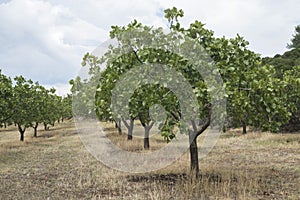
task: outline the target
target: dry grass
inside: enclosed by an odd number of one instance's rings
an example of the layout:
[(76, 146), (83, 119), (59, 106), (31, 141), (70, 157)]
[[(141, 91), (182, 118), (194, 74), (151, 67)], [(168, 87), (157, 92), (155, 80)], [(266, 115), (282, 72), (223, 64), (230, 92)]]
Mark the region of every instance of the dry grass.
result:
[[(73, 123), (69, 121), (44, 132), (40, 130), (38, 138), (32, 138), (32, 129), (26, 132), (25, 142), (18, 142), (19, 135), (15, 127), (9, 127), (5, 129), (0, 129), (0, 199), (154, 199), (270, 199), (300, 199), (300, 134), (275, 134), (254, 132), (242, 135), (235, 131), (230, 131), (222, 136), (213, 150), (208, 156), (200, 161), (201, 175), (199, 179), (190, 178), (189, 172), (189, 154), (185, 154), (177, 161), (169, 167), (147, 174), (126, 174), (107, 168), (87, 153), (80, 140)], [(112, 124), (106, 125), (109, 138), (116, 144), (129, 151), (143, 151), (142, 139), (135, 138), (129, 143), (124, 135), (119, 136), (116, 130), (112, 128)], [(155, 150), (165, 145), (161, 138), (155, 136), (150, 139), (151, 150)]]
[[(130, 141), (127, 140), (126, 130), (120, 136), (112, 123), (108, 123), (100, 122), (101, 126), (102, 126), (104, 131), (107, 132), (107, 137), (117, 146), (127, 151), (134, 152), (148, 152), (155, 151), (167, 145), (166, 141), (158, 134), (156, 134), (150, 135), (150, 149), (146, 151), (144, 150), (143, 146), (144, 138), (143, 140), (144, 129), (138, 122), (134, 125), (137, 126), (134, 130), (134, 139)], [(124, 131), (126, 128), (122, 127)]]

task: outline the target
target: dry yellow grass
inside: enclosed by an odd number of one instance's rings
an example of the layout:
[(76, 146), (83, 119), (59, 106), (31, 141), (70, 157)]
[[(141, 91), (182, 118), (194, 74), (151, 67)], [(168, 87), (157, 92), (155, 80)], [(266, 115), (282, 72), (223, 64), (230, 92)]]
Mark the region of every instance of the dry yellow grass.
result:
[[(154, 199), (283, 199), (300, 199), (300, 134), (278, 134), (251, 132), (246, 135), (242, 135), (234, 131), (230, 131), (222, 136), (213, 150), (206, 158), (200, 160), (201, 178), (197, 179), (189, 178), (189, 156), (187, 152), (180, 159), (167, 168), (147, 174), (128, 174), (116, 171), (104, 166), (87, 152), (81, 142), (72, 121), (57, 125), (48, 131), (40, 130), (38, 138), (32, 138), (32, 129), (26, 132), (25, 142), (18, 142), (19, 136), (15, 127), (10, 127), (6, 129), (0, 129), (0, 199)], [(125, 135), (119, 136), (112, 124), (107, 124), (108, 135), (114, 143), (129, 151), (144, 151), (142, 147), (142, 140), (135, 138), (129, 144)], [(152, 137), (150, 141), (151, 151), (160, 148), (165, 145), (159, 137)]]

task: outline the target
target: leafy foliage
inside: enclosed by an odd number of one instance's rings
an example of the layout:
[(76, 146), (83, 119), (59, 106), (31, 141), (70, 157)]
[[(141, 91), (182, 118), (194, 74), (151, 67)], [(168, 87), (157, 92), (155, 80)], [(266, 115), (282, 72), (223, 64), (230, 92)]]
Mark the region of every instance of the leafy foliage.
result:
[[(157, 63), (169, 66), (182, 74), (192, 87), (193, 91), (197, 98), (198, 104), (201, 108), (198, 114), (200, 122), (209, 122), (199, 130), (196, 126), (196, 122), (192, 122), (196, 139), (210, 124), (211, 102), (210, 90), (201, 76), (187, 60), (180, 56), (162, 48), (146, 48), (138, 39), (132, 43), (123, 39), (122, 35), (133, 30), (138, 31), (137, 38), (147, 35), (147, 41), (164, 44), (168, 41), (177, 39), (171, 33), (176, 31), (191, 38), (202, 46), (214, 61), (223, 80), (227, 98), (227, 105), (228, 127), (238, 127), (243, 126), (245, 133), (247, 124), (265, 131), (278, 131), (280, 126), (288, 121), (292, 111), (297, 102), (289, 101), (288, 93), (285, 93), (289, 87), (297, 88), (294, 81), (298, 74), (286, 73), (284, 82), (278, 74), (278, 69), (269, 65), (267, 59), (262, 60), (259, 55), (248, 49), (249, 43), (238, 34), (235, 38), (227, 39), (225, 37), (215, 38), (213, 31), (204, 28), (205, 24), (195, 20), (188, 28), (181, 27), (178, 19), (183, 16), (184, 12), (174, 7), (165, 11), (165, 16), (169, 23), (171, 35), (164, 34), (161, 28), (155, 28), (143, 25), (135, 20), (126, 26), (113, 26), (109, 36), (118, 40), (119, 46), (109, 48), (108, 52), (100, 59), (88, 53), (83, 57), (83, 66), (87, 63), (91, 66), (90, 73), (91, 79), (97, 87), (95, 106), (99, 120), (113, 120), (114, 114), (111, 106), (113, 99), (111, 99), (112, 92), (123, 75), (127, 73), (136, 66)], [(166, 110), (167, 117), (162, 125), (162, 135), (168, 141), (174, 138), (173, 130), (175, 126), (180, 126), (181, 111), (177, 97), (167, 87), (150, 82), (143, 84), (143, 76), (136, 74), (140, 81), (134, 82), (132, 86), (139, 85), (131, 96), (128, 105), (131, 120), (139, 119), (144, 127), (151, 127), (152, 119), (149, 111), (154, 105), (159, 104)], [(78, 79), (70, 84), (74, 86), (89, 84)], [(286, 57), (297, 55), (298, 50), (292, 50), (292, 54), (287, 52)], [(127, 53), (120, 54), (123, 48), (128, 49)], [(107, 67), (100, 71), (102, 63)], [(81, 97), (87, 97), (87, 94), (80, 94)], [(87, 103), (91, 110), (93, 106)], [(162, 35), (167, 35), (166, 40)]]
[(291, 48), (300, 49), (300, 25), (299, 25), (295, 27), (295, 34), (291, 40), (291, 44), (288, 44), (287, 47), (291, 49), (293, 49)]
[[(179, 21), (184, 14), (182, 10), (174, 7), (165, 11), (165, 17), (169, 23), (170, 33), (166, 34), (161, 28), (155, 28), (143, 25), (135, 20), (126, 26), (111, 26), (110, 37), (117, 40), (118, 46), (111, 46), (101, 59), (89, 53), (84, 56), (82, 66), (90, 65), (89, 79), (83, 80), (77, 78), (71, 81), (73, 93), (84, 102), (83, 107), (78, 109), (85, 113), (90, 113), (94, 108), (100, 120), (108, 121), (116, 119), (120, 120), (120, 113), (114, 113), (113, 106), (116, 100), (112, 97), (117, 90), (119, 96), (129, 95), (128, 103), (121, 103), (129, 112), (129, 117), (121, 120), (139, 120), (145, 128), (145, 139), (155, 120), (160, 121), (161, 134), (168, 142), (176, 137), (174, 133), (174, 128), (187, 129), (190, 137), (191, 168), (199, 171), (198, 166), (197, 137), (211, 125), (212, 100), (211, 91), (216, 89), (208, 86), (201, 75), (189, 61), (180, 55), (162, 47), (172, 41), (186, 40), (184, 37), (177, 37), (173, 33), (177, 32), (192, 39), (194, 44), (200, 44), (212, 59), (218, 70), (210, 73), (220, 73), (226, 93), (227, 101), (227, 127), (242, 127), (245, 134), (247, 126), (266, 131), (278, 132), (283, 125), (296, 116), (299, 110), (299, 67), (293, 67), (299, 64), (299, 50), (297, 46), (298, 30), (293, 40), (292, 50), (281, 56), (277, 55), (273, 58), (261, 58), (258, 54), (248, 49), (249, 42), (239, 35), (233, 38), (215, 37), (213, 31), (206, 29), (202, 22), (196, 21), (190, 24), (188, 28), (182, 27)], [(155, 63), (168, 66), (183, 75), (190, 85), (200, 109), (196, 114), (197, 121), (190, 117), (191, 122), (187, 128), (181, 123), (182, 113), (178, 97), (168, 88), (169, 84), (161, 85), (157, 82), (145, 81), (144, 75), (153, 69)], [(136, 66), (144, 66), (144, 73), (137, 73), (129, 77), (128, 85), (117, 86), (122, 80), (124, 74), (129, 75)], [(148, 47), (139, 39), (145, 37), (148, 43), (159, 44), (156, 48)], [(175, 78), (167, 77), (172, 82), (178, 85), (182, 82)], [(129, 41), (125, 39), (128, 35), (136, 39)], [(166, 115), (164, 118), (159, 111), (164, 110)], [(128, 133), (132, 127), (127, 124)], [(96, 98), (94, 105), (90, 99)], [(133, 88), (134, 92), (128, 92)], [(95, 94), (90, 90), (96, 90)], [(130, 35), (134, 31), (135, 35)], [(222, 93), (219, 98), (223, 98)], [(192, 53), (192, 49), (188, 50)], [(104, 64), (105, 68), (101, 68)]]
[(287, 51), (281, 55), (278, 54), (271, 58), (267, 57), (262, 59), (263, 63), (273, 65), (276, 71), (276, 77), (280, 78), (281, 81), (285, 84), (284, 89), (280, 96), (286, 96), (285, 100), (285, 104), (286, 108), (290, 114), (290, 118), (288, 123), (282, 123), (280, 129), (283, 131), (300, 131), (299, 121), (300, 123), (300, 102), (298, 101), (299, 97), (299, 85), (297, 85), (297, 81), (300, 77), (299, 73), (300, 59), (300, 26), (295, 26), (296, 33), (292, 39), (292, 43), (287, 46), (292, 50)]
[(24, 137), (25, 130), (30, 127), (34, 127), (34, 136), (37, 137), (37, 129), (39, 124), (44, 124), (45, 128), (49, 125), (54, 126), (55, 121), (64, 118), (68, 117), (68, 118), (72, 117), (72, 100), (70, 94), (65, 98), (55, 95), (55, 88), (48, 90), (37, 82), (34, 83), (31, 79), (27, 80), (22, 76), (18, 76), (14, 78), (14, 83), (12, 83), (11, 79), (2, 74), (0, 70), (0, 101), (1, 105), (0, 118), (0, 126), (5, 125), (15, 124), (17, 126), (20, 133), (20, 140), (23, 141)]
[(286, 71), (283, 76), (283, 81), (285, 82), (286, 86), (284, 92), (284, 93), (287, 97), (287, 103), (289, 104), (288, 108), (290, 113), (291, 113), (291, 117), (288, 123), (284, 124), (281, 128), (282, 130), (291, 132), (294, 131), (299, 131), (300, 129), (300, 65), (296, 66), (291, 70)]
[(12, 102), (11, 100), (13, 96), (13, 93), (12, 82), (10, 78), (1, 73), (1, 69), (0, 71), (0, 126), (1, 128), (4, 124), (6, 127), (6, 125), (11, 123), (12, 109)]
[(26, 129), (26, 128), (31, 127), (33, 123), (35, 118), (35, 114), (32, 109), (32, 106), (34, 102), (34, 98), (33, 94), (35, 90), (35, 86), (32, 80), (27, 80), (23, 77), (22, 76), (18, 76), (13, 79), (16, 81), (13, 91), (12, 108), (13, 114), (11, 118), (13, 122), (17, 125), (20, 133), (20, 140), (23, 141), (24, 139), (24, 133)]

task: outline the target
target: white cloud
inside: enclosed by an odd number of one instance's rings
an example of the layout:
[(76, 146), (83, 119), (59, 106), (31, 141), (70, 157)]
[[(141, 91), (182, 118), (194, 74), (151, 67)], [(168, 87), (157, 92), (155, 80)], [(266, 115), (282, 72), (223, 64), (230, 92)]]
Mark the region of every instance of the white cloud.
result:
[(206, 1), (192, 0), (188, 1), (178, 0), (149, 0), (145, 1), (137, 0), (117, 0), (113, 1), (103, 0), (77, 0), (75, 4), (73, 0), (11, 0), (0, 0), (0, 66), (5, 74), (12, 76), (21, 75), (47, 85), (67, 85), (69, 80), (75, 77), (80, 67), (80, 62), (85, 52), (91, 52), (102, 42), (107, 39), (111, 25), (126, 25), (135, 18), (145, 24), (157, 26), (165, 26), (166, 22), (163, 18), (163, 9), (176, 6), (185, 10), (185, 17), (180, 21), (186, 26), (196, 19), (206, 23), (206, 27), (213, 30), (217, 36), (233, 37), (238, 33), (250, 42), (250, 48), (255, 51), (264, 55), (272, 55), (286, 51), (286, 44), (291, 39), (295, 25), (300, 24), (299, 10), (300, 6), (298, 0), (288, 0), (284, 1), (274, 0), (244, 0), (216, 0)]
[(154, 24), (161, 25), (163, 20), (157, 15), (157, 13), (161, 7), (160, 3), (152, 0), (143, 1), (139, 0), (117, 0), (113, 1), (103, 0), (77, 0), (75, 5), (74, 0), (66, 0), (62, 1), (58, 0), (50, 0), (50, 2), (56, 5), (61, 5), (69, 8), (72, 13), (76, 13), (76, 16), (97, 26), (101, 27), (107, 31), (109, 31), (112, 25), (123, 25), (127, 24), (134, 19), (137, 19), (141, 21), (146, 24)]
[(14, 1), (4, 4), (0, 4), (0, 24), (3, 24), (0, 31), (1, 40), (0, 55), (0, 65), (7, 74), (12, 76), (21, 74), (29, 78), (40, 81), (42, 84), (51, 83), (60, 83), (65, 82), (75, 76), (80, 67), (80, 62), (82, 57), (85, 52), (90, 51), (102, 41), (108, 38), (107, 32), (73, 15), (67, 8), (58, 5), (54, 6), (47, 2), (32, 0), (26, 0), (22, 1)]
[(72, 93), (70, 92), (71, 86), (72, 85), (66, 84), (53, 84), (49, 85), (45, 84), (44, 87), (47, 89), (54, 88), (56, 89), (55, 93), (58, 95), (65, 97), (66, 95)]
[(0, 66), (5, 74), (13, 77), (17, 75), (21, 75), (38, 81), (42, 84), (59, 84), (63, 83), (67, 84), (68, 80), (75, 77), (80, 68), (80, 63), (84, 53), (93, 51), (100, 43), (108, 39), (110, 26), (114, 24), (124, 25), (136, 18), (147, 24), (157, 23), (158, 26), (162, 24), (161, 20), (156, 14), (158, 3), (137, 1), (119, 1), (118, 3), (107, 1), (93, 1), (95, 0), (82, 1), (76, 4), (72, 1), (54, 1), (22, 0), (24, 1), (13, 0), (0, 4), (0, 22), (1, 26), (0, 33)]
[(243, 0), (215, 0), (207, 1), (191, 0), (187, 3), (183, 1), (176, 1), (166, 0), (161, 2), (164, 7), (169, 7), (176, 6), (183, 9), (185, 12), (185, 16), (183, 20), (183, 24), (188, 24), (196, 19), (206, 23), (206, 27), (213, 30), (217, 36), (233, 37), (238, 33), (250, 42), (250, 48), (255, 51), (265, 56), (272, 55), (286, 51), (286, 43), (288, 43), (291, 37), (295, 26), (300, 23), (300, 15), (299, 17), (300, 4), (298, 0), (289, 0), (285, 1), (273, 0)]

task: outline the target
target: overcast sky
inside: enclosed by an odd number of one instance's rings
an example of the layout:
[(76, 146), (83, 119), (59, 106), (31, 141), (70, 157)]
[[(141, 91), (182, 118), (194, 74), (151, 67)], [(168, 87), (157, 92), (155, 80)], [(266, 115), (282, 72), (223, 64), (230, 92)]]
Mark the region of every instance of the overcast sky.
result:
[(17, 75), (22, 75), (49, 87), (54, 85), (60, 94), (65, 94), (69, 89), (68, 81), (76, 76), (80, 68), (81, 59), (86, 52), (91, 52), (99, 45), (107, 39), (111, 25), (125, 25), (134, 19), (148, 25), (161, 26), (166, 27), (166, 22), (163, 17), (163, 10), (175, 6), (184, 10), (186, 16), (180, 21), (186, 26), (196, 19), (206, 24), (206, 28), (213, 30), (216, 36), (234, 37), (238, 33), (250, 42), (250, 49), (264, 56), (270, 56), (286, 51), (286, 44), (290, 42), (295, 26), (300, 24), (300, 0), (205, 0), (191, 0), (187, 1), (179, 0), (116, 0), (112, 1), (106, 0), (44, 0), (0, 0), (0, 68), (4, 74), (13, 77)]

